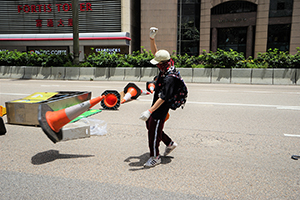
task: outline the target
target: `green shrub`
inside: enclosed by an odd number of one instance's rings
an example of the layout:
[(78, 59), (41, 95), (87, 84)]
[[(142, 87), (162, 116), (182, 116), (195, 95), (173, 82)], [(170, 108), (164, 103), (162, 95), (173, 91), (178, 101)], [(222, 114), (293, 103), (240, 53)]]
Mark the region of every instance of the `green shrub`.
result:
[[(204, 49), (203, 53), (198, 56), (190, 56), (187, 54), (177, 56), (174, 50), (171, 57), (175, 62), (175, 67), (192, 68), (300, 68), (300, 49), (298, 46), (296, 55), (287, 54), (287, 52), (283, 52), (276, 49), (270, 49), (264, 53), (258, 53), (256, 58), (248, 57), (246, 60), (243, 54), (232, 50), (227, 51), (219, 49), (215, 52), (206, 52)], [(154, 58), (151, 51), (146, 51), (143, 46), (141, 51), (136, 51), (131, 54), (126, 55), (115, 53), (110, 54), (105, 51), (91, 54), (86, 56), (83, 62), (78, 65), (80, 67), (156, 67), (150, 63), (150, 60)], [(72, 54), (63, 55), (65, 54), (53, 54), (49, 55), (42, 53), (43, 54), (38, 54), (30, 52), (6, 51), (0, 51), (0, 66), (42, 66), (49, 67), (62, 66), (69, 67), (73, 66), (73, 58)]]
[(71, 54), (67, 55), (61, 54), (55, 55), (57, 54), (46, 55), (48, 54), (38, 54), (30, 52), (19, 52), (15, 50), (16, 51), (1, 51), (0, 54), (0, 65), (13, 66), (63, 66), (65, 63), (74, 61), (73, 60)]
[(124, 56), (123, 65), (123, 66), (128, 67), (149, 67), (153, 66), (150, 62), (150, 60), (154, 58), (150, 50), (149, 52), (144, 49), (144, 47), (142, 47), (142, 51), (135, 51), (131, 54), (127, 55)]
[(191, 65), (195, 65), (197, 64), (196, 59), (194, 56), (190, 56), (187, 54), (183, 54), (185, 55), (172, 55), (172, 59), (173, 59), (175, 63), (175, 67), (189, 68), (193, 66)]
[(297, 51), (298, 52), (294, 55), (292, 55), (287, 52), (280, 51), (277, 49), (269, 49), (267, 52), (263, 53), (258, 53), (258, 55), (255, 61), (256, 64), (260, 64), (262, 66), (266, 66), (272, 68), (299, 68), (300, 66), (300, 50), (298, 46)]
[(204, 50), (202, 54), (203, 55), (198, 58), (205, 66), (209, 68), (223, 68), (242, 67), (239, 65), (237, 65), (239, 62), (245, 60), (243, 53), (239, 53), (231, 49), (230, 51), (226, 51), (221, 49), (218, 49), (217, 52), (210, 52), (208, 53)]
[[(114, 52), (113, 54), (109, 54), (109, 53), (105, 51), (101, 51), (101, 52), (94, 53), (87, 56), (84, 61), (85, 63), (89, 63), (90, 66), (95, 67), (117, 67), (121, 66), (121, 60), (123, 59), (120, 59), (121, 55)], [(92, 49), (93, 51), (93, 48)]]

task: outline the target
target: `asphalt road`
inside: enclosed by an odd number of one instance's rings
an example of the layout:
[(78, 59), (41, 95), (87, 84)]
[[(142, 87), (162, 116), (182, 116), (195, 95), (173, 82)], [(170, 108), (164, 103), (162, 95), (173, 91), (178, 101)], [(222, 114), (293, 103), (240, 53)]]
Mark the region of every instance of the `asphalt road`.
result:
[[(189, 95), (185, 108), (170, 112), (170, 118), (165, 125), (165, 130), (179, 146), (168, 156), (162, 158), (162, 164), (150, 169), (144, 169), (143, 165), (149, 157), (145, 123), (139, 119), (140, 114), (150, 107), (152, 95), (141, 96), (137, 99), (121, 105), (118, 111), (104, 110), (90, 118), (105, 120), (107, 133), (103, 136), (93, 136), (89, 138), (61, 142), (54, 144), (47, 138), (40, 127), (12, 125), (6, 124), (7, 134), (0, 137), (0, 199), (299, 199), (300, 189), (300, 160), (290, 159), (293, 154), (300, 155), (300, 86), (215, 84), (200, 84), (188, 83)], [(0, 79), (0, 104), (4, 105), (6, 101), (22, 98), (35, 92), (68, 91), (92, 91), (92, 96), (96, 97), (109, 88), (121, 92), (128, 82), (96, 81), (17, 80)], [(145, 90), (145, 82), (136, 82), (139, 87)], [(165, 147), (161, 143), (161, 152)], [(99, 104), (93, 108), (100, 108)]]

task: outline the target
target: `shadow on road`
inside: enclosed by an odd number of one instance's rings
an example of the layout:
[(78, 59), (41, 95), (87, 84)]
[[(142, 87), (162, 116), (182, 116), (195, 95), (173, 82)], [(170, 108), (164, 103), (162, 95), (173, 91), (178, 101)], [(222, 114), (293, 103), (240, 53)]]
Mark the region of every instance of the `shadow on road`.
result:
[(47, 150), (49, 151), (42, 152), (35, 155), (31, 158), (31, 163), (34, 165), (39, 165), (54, 161), (58, 159), (64, 159), (77, 158), (88, 157), (92, 157), (95, 155), (85, 155), (67, 154), (60, 154), (59, 151), (55, 150)]
[[(150, 155), (149, 153), (145, 153), (145, 154), (138, 156), (131, 156), (124, 160), (124, 162), (129, 162), (128, 166), (132, 167), (134, 168), (130, 168), (129, 171), (136, 171), (141, 170), (150, 169), (152, 168), (144, 168), (144, 165), (147, 161), (149, 159)], [(174, 157), (166, 156), (162, 156), (161, 159), (161, 164), (167, 164), (171, 162)]]

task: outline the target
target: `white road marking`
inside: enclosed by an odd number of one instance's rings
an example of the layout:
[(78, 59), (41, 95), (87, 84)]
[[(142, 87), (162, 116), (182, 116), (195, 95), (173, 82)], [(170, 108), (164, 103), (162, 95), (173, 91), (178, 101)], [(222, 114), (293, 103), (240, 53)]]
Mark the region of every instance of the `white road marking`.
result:
[(13, 95), (18, 96), (22, 96), (27, 95), (27, 96), (31, 94), (17, 93), (0, 93), (0, 95), (5, 95), (12, 96)]
[(285, 109), (296, 110), (300, 110), (300, 106), (278, 106), (277, 109)]
[(237, 106), (254, 107), (263, 107), (274, 108), (284, 110), (300, 110), (300, 106), (290, 106), (274, 105), (258, 104), (248, 104), (232, 103), (224, 103), (208, 102), (194, 102), (188, 101), (187, 104), (191, 103), (194, 104), (210, 105), (214, 105), (231, 106)]
[[(227, 103), (209, 102), (203, 102), (187, 101), (186, 105), (187, 104), (191, 104), (208, 105), (212, 105), (229, 106), (236, 106), (253, 107), (259, 107), (274, 108), (282, 110), (286, 109), (287, 110), (300, 110), (300, 106), (291, 106), (275, 105), (257, 104), (251, 104), (233, 103)], [(145, 99), (137, 99), (140, 101), (151, 101), (153, 100)]]
[(39, 85), (42, 87), (62, 87), (64, 85)]
[(296, 135), (288, 134), (284, 134), (284, 136), (291, 137), (300, 137), (300, 135)]

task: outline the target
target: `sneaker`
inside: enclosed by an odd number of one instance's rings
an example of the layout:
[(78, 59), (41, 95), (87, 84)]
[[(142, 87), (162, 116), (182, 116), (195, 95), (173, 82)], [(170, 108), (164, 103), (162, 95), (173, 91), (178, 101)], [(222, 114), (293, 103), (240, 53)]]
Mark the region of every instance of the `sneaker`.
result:
[(148, 161), (144, 164), (144, 167), (150, 168), (148, 167), (153, 167), (161, 163), (161, 159), (160, 155), (156, 157), (150, 157)]
[(177, 146), (177, 143), (172, 141), (166, 148), (164, 154), (164, 156), (166, 156), (172, 152)]

